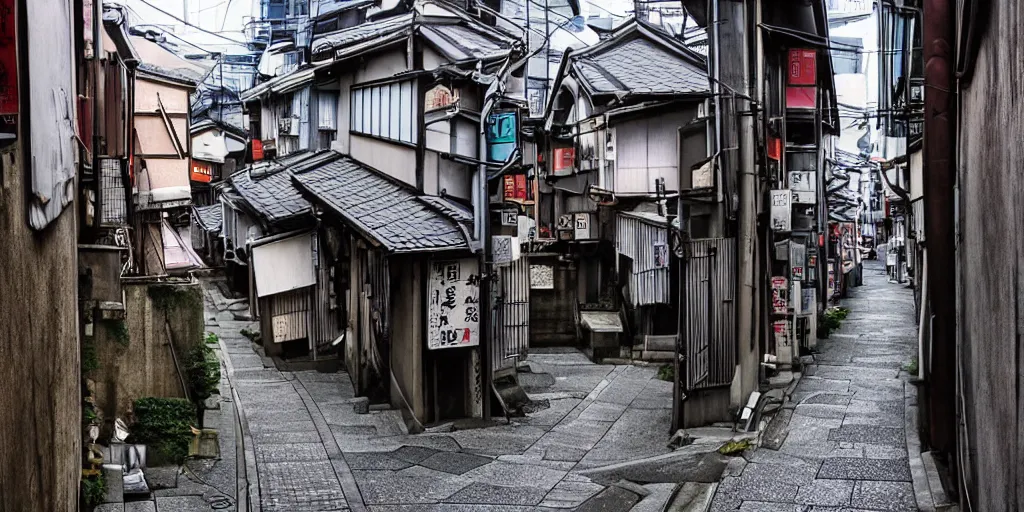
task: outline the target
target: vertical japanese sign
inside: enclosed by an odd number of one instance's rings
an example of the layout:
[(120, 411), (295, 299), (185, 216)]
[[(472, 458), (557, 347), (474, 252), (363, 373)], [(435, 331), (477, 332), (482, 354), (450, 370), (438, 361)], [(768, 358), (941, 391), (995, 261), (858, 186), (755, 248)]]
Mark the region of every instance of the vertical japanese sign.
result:
[(0, 116), (15, 115), (19, 113), (17, 33), (16, 29), (17, 21), (15, 9), (16, 0), (0, 0)]
[(791, 215), (792, 193), (789, 189), (784, 190), (772, 190), (770, 193), (771, 204), (770, 208), (771, 218), (771, 230), (781, 232), (787, 232), (791, 231)]
[(801, 243), (791, 242), (790, 247), (791, 278), (795, 281), (803, 281), (805, 276), (805, 264), (806, 246)]
[(476, 346), (480, 343), (479, 329), (481, 313), (479, 295), (480, 276), (478, 260), (471, 258), (456, 260), (432, 262), (429, 276), (428, 303), (428, 350)]
[(789, 325), (789, 320), (780, 320), (773, 323), (773, 329), (776, 347), (776, 351), (780, 347), (786, 347), (790, 346)]
[(776, 276), (771, 279), (772, 297), (772, 312), (775, 314), (788, 314), (788, 297), (789, 291), (787, 277)]

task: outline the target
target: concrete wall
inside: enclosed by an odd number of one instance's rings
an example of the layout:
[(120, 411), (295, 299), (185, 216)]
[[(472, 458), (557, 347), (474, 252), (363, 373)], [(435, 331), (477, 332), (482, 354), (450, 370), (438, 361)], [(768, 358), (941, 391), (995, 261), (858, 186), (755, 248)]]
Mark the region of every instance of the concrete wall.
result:
[(416, 152), (415, 148), (388, 142), (370, 137), (352, 134), (350, 140), (352, 157), (380, 171), (415, 187), (416, 183)]
[(81, 410), (78, 308), (76, 293), (78, 278), (76, 248), (77, 226), (75, 201), (41, 233), (29, 229), (28, 210), (29, 185), (22, 162), (19, 143), (14, 150), (0, 153), (0, 262), (0, 282), (3, 288), (0, 294), (0, 410), (4, 411), (0, 431), (0, 511), (44, 512), (77, 510), (81, 454)]
[(973, 510), (994, 512), (1020, 510), (1024, 505), (1024, 472), (1019, 464), (1024, 450), (1024, 407), (1020, 390), (1024, 338), (1019, 335), (1024, 325), (1021, 312), (1024, 307), (1024, 233), (1020, 230), (1024, 219), (1024, 205), (1021, 200), (1024, 181), (1019, 165), (1024, 159), (1024, 102), (1020, 101), (1019, 73), (1024, 61), (1024, 47), (1020, 43), (1024, 25), (1019, 3), (1011, 0), (991, 1), (987, 31), (982, 32), (973, 78), (963, 85), (961, 94), (959, 182), (959, 323), (966, 406), (966, 423), (970, 454), (966, 469)]
[(175, 299), (155, 300), (150, 294), (151, 287), (158, 288), (154, 295), (161, 296), (170, 286), (153, 284), (149, 282), (126, 282), (124, 286), (128, 341), (126, 345), (116, 339), (107, 322), (100, 322), (95, 325), (92, 339), (87, 338), (86, 342), (95, 344), (100, 367), (86, 376), (95, 382), (95, 399), (107, 423), (118, 417), (124, 418), (134, 400), (144, 397), (186, 397), (170, 348), (170, 342), (174, 343), (178, 364), (183, 364), (190, 348), (203, 340), (203, 306), (198, 284), (175, 285)]

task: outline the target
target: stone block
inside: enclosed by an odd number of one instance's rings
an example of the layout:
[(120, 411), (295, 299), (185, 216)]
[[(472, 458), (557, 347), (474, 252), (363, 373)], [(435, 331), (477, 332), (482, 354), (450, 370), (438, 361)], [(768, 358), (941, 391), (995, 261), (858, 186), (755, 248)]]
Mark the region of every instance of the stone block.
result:
[(358, 414), (368, 414), (370, 410), (370, 406), (368, 398), (364, 397), (359, 397), (352, 402), (353, 406), (353, 411)]

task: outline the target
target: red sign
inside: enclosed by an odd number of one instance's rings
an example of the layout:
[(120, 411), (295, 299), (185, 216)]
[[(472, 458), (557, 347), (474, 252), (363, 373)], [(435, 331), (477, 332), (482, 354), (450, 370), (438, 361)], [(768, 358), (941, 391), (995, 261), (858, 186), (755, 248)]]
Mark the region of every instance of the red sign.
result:
[(770, 135), (768, 137), (767, 151), (769, 159), (770, 158), (777, 161), (781, 160), (782, 150), (782, 142), (781, 138), (774, 137)]
[(252, 145), (252, 157), (253, 161), (259, 161), (264, 159), (263, 145), (261, 140), (253, 139), (251, 143)]
[(800, 85), (811, 86), (816, 85), (816, 64), (817, 52), (812, 49), (789, 49), (789, 58), (788, 85)]
[(0, 0), (0, 115), (15, 115), (19, 113), (19, 93), (17, 40), (16, 33), (17, 18), (15, 12), (16, 0)]
[(786, 108), (812, 109), (816, 108), (816, 97), (817, 87), (794, 86), (786, 87)]
[(575, 148), (557, 148), (554, 151), (552, 166), (555, 173), (564, 173), (565, 171), (569, 171), (573, 168), (575, 157)]
[(526, 176), (521, 174), (519, 175), (505, 175), (503, 179), (503, 198), (507, 201), (526, 202), (529, 198)]
[(209, 163), (193, 160), (191, 166), (190, 179), (197, 182), (210, 183), (212, 180), (212, 168)]

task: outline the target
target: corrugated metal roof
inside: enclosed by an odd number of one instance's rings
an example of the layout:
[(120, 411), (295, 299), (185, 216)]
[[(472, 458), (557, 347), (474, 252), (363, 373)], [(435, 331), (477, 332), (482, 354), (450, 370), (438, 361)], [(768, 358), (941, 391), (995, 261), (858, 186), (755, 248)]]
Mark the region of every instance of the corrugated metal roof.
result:
[(294, 182), (318, 202), (323, 203), (369, 239), (396, 253), (462, 249), (469, 248), (463, 232), (454, 219), (434, 208), (435, 200), (417, 196), (414, 191), (353, 159), (339, 154), (339, 158), (328, 163), (294, 174)]

